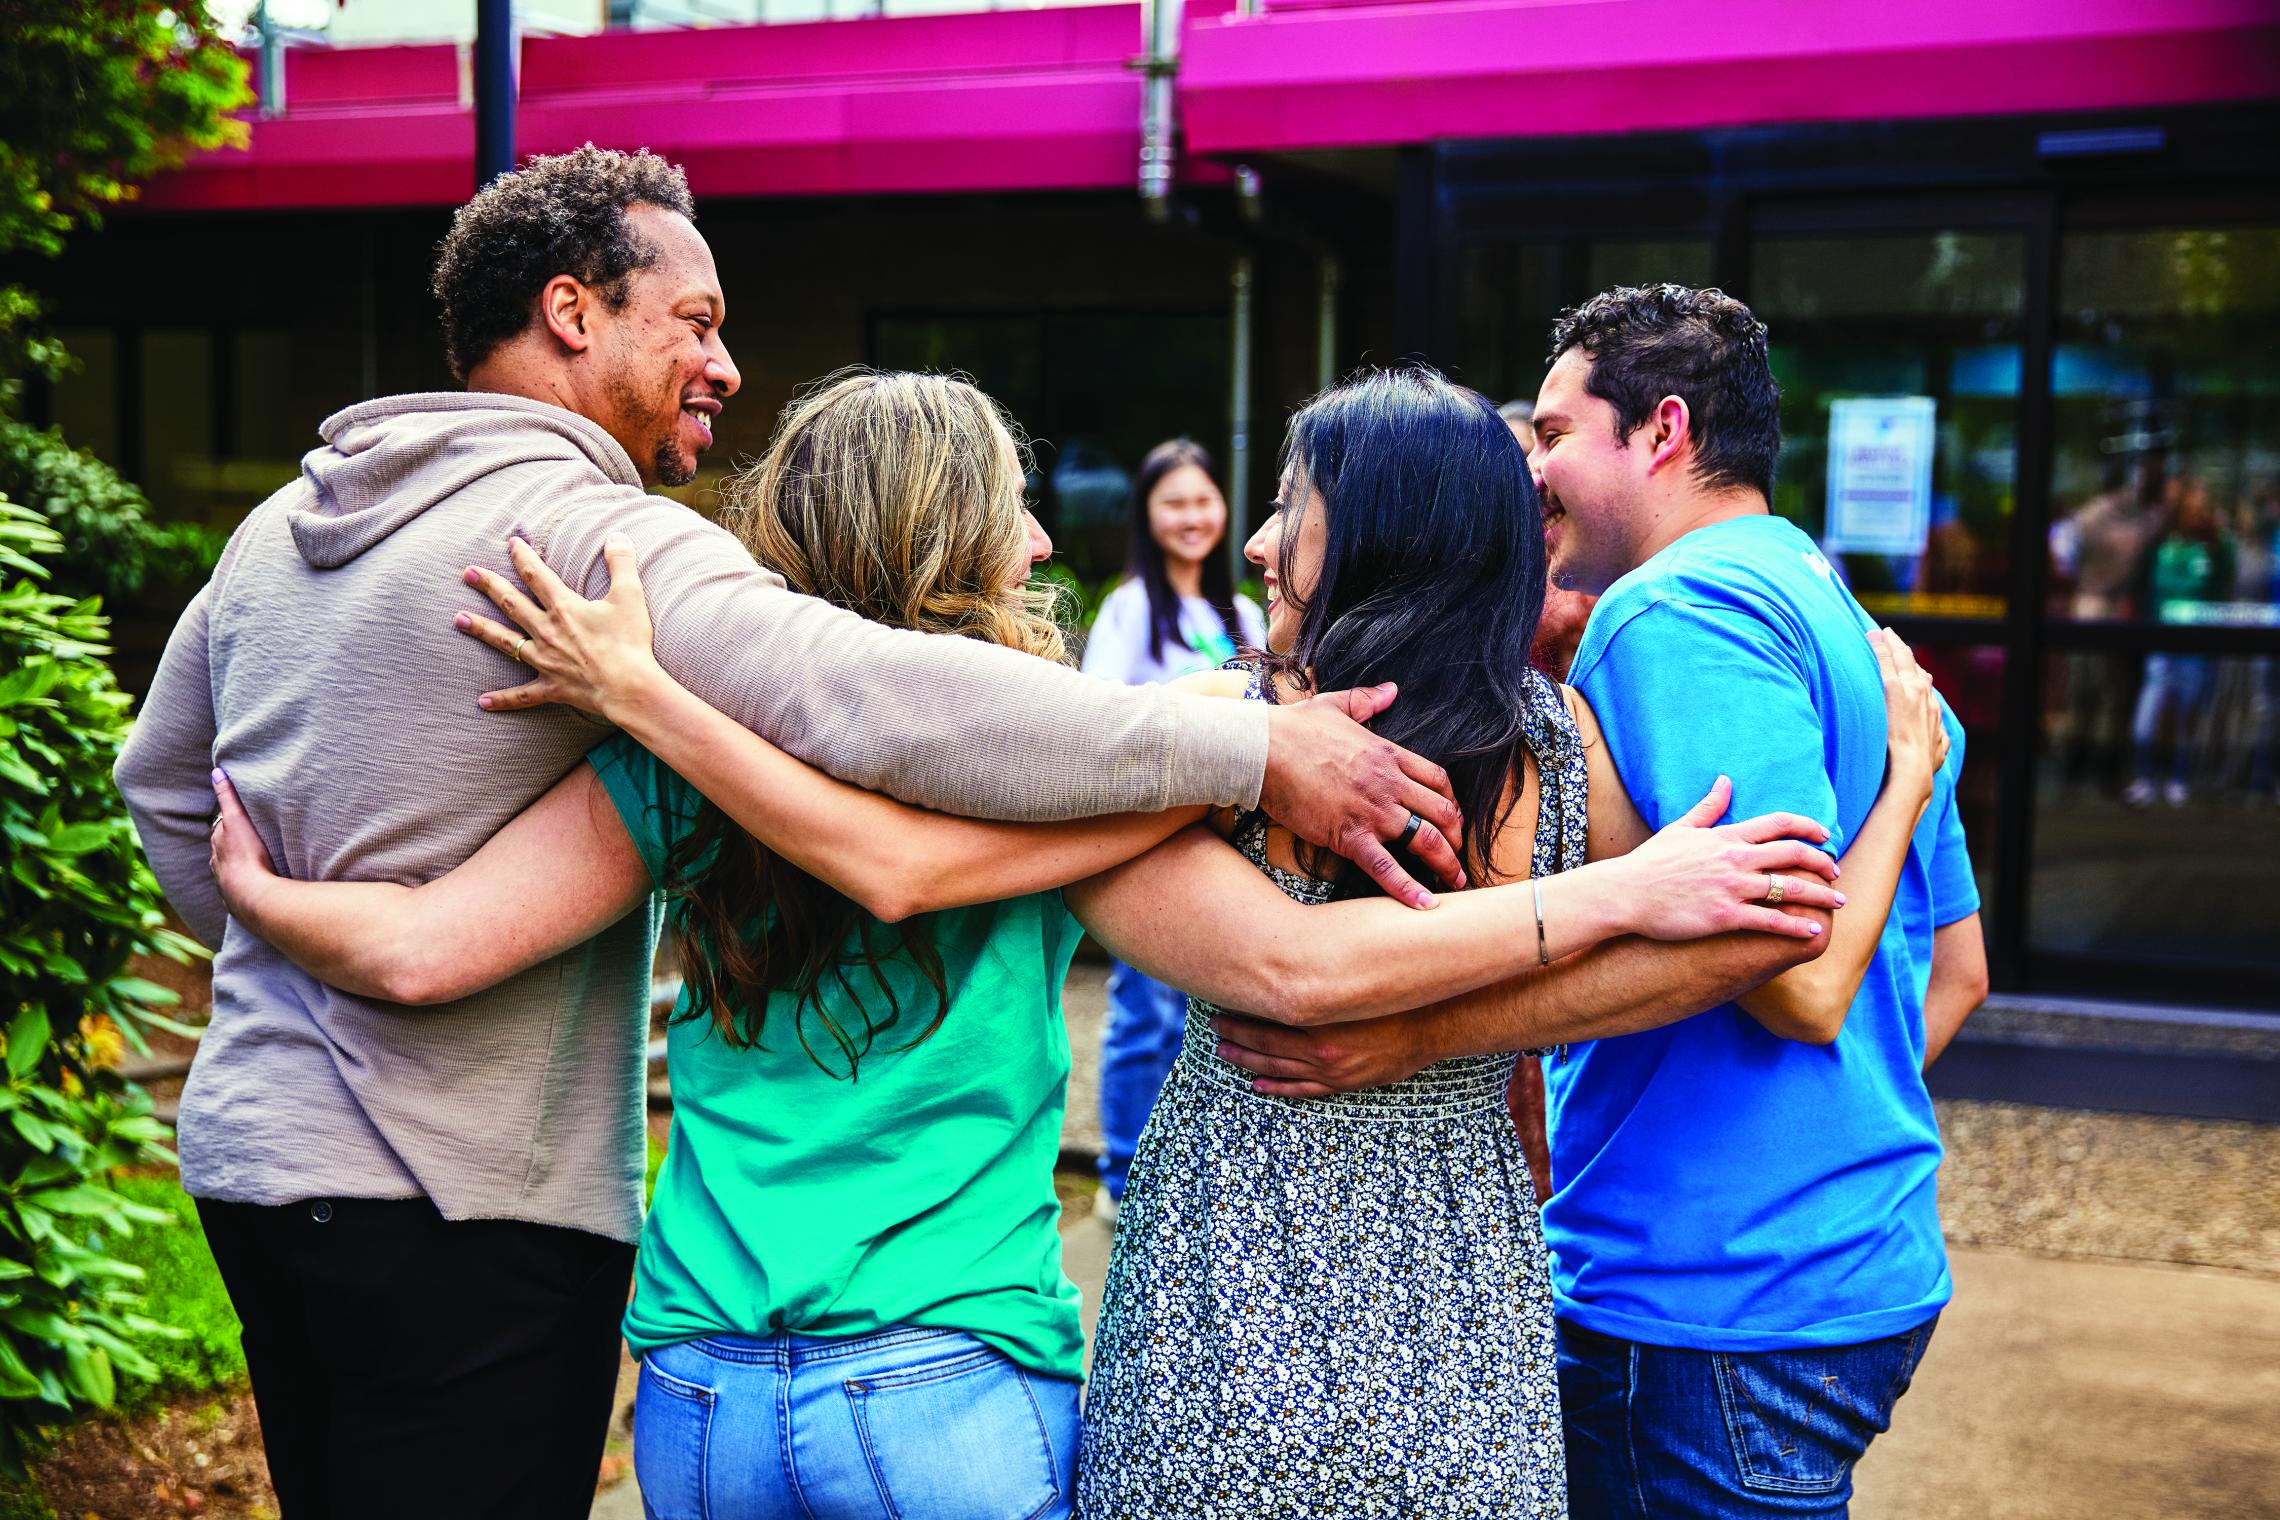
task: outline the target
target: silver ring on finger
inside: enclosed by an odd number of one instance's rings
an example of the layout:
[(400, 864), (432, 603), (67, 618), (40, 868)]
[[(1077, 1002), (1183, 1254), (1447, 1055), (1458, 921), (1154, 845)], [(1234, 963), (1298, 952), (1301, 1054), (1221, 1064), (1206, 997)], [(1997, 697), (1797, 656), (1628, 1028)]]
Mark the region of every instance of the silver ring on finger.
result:
[(522, 650), (531, 640), (526, 636), (519, 640), (511, 652), (512, 657), (517, 664), (524, 664)]
[(1767, 874), (1767, 888), (1763, 900), (1770, 905), (1778, 905), (1785, 901), (1787, 884), (1785, 878), (1771, 872)]

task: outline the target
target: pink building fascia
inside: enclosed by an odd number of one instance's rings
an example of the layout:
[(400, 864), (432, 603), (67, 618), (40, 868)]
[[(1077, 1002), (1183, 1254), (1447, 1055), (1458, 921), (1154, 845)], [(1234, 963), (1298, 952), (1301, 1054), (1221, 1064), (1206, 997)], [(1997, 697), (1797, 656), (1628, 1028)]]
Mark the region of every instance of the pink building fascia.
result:
[[(2146, 107), (2280, 98), (2280, 9), (2266, 0), (1523, 0), (1276, 0), (1245, 14), (1225, 0), (1201, 0), (1185, 13), (1178, 97), (1185, 177), (1216, 179), (1239, 156), (1463, 139)], [(561, 151), (586, 141), (651, 148), (684, 164), (700, 197), (1113, 189), (1134, 184), (1141, 139), (1140, 6), (1112, 5), (525, 40), (516, 141), (523, 154)], [(469, 193), (474, 138), (459, 49), (449, 45), (288, 51), (288, 113), (254, 123), (250, 150), (209, 154), (148, 190), (152, 208), (316, 208), (454, 204)]]

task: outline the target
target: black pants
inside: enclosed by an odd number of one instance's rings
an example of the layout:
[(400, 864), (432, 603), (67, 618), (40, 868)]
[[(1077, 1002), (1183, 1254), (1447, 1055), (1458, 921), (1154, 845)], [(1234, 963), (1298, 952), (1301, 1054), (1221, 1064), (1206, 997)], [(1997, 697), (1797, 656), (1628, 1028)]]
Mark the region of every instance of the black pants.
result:
[(627, 1301), (634, 1248), (584, 1231), (512, 1221), (446, 1221), (428, 1200), (334, 1199), (270, 1207), (199, 1200), (200, 1217), (237, 1314), (282, 1520), (508, 1517), (518, 1520), (585, 1520), (591, 1507), (619, 1363), (619, 1322)]

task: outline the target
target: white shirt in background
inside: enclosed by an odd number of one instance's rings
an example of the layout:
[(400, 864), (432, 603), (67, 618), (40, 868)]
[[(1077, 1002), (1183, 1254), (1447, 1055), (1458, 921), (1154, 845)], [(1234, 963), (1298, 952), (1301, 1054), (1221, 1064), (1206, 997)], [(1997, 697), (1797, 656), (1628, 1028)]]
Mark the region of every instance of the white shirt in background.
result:
[[(1088, 674), (1132, 684), (1161, 684), (1192, 673), (1214, 669), (1235, 653), (1235, 641), (1223, 630), (1218, 612), (1202, 597), (1183, 598), (1180, 621), (1185, 647), (1167, 639), (1159, 657), (1149, 649), (1150, 618), (1146, 585), (1130, 578), (1110, 593), (1101, 606), (1084, 651), (1082, 670)], [(1239, 594), (1234, 600), (1241, 644), (1248, 647), (1264, 647), (1266, 635), (1263, 617), (1256, 603)]]

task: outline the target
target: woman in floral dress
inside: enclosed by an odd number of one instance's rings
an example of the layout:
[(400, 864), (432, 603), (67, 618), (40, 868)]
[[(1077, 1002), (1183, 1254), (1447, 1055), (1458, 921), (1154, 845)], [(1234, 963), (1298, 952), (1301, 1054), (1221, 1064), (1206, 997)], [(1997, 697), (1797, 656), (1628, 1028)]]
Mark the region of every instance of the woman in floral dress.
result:
[[(1256, 1094), (1249, 1074), (1218, 1057), (1212, 1002), (1191, 998), (1183, 1047), (1139, 1146), (1119, 1217), (1086, 1402), (1076, 1513), (1085, 1520), (1350, 1516), (1462, 1520), (1566, 1514), (1549, 1267), (1530, 1178), (1505, 1102), (1513, 1054), (1445, 1060), (1393, 1085), (1301, 1103)], [(1277, 511), (1245, 549), (1265, 575), (1270, 653), (1219, 672), (1218, 694), (1267, 701), (1394, 679), (1401, 696), (1377, 731), (1448, 768), (1468, 823), (1461, 855), (1476, 884), (1544, 877), (1631, 849), (1647, 835), (1612, 769), (1589, 707), (1528, 664), (1546, 580), (1543, 522), (1524, 458), (1487, 401), (1424, 368), (1374, 376), (1325, 394), (1294, 418)], [(1255, 812), (1214, 820), (1243, 856), (1300, 905), (1374, 891)], [(1162, 851), (1100, 879), (1132, 886), (1160, 867)], [(1711, 822), (1724, 807), (1723, 784), (1701, 810)], [(1092, 926), (1114, 938), (1123, 926), (1100, 914)]]

